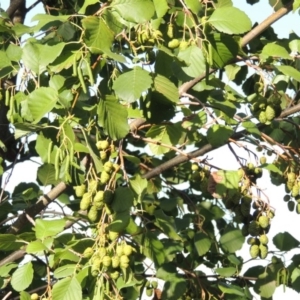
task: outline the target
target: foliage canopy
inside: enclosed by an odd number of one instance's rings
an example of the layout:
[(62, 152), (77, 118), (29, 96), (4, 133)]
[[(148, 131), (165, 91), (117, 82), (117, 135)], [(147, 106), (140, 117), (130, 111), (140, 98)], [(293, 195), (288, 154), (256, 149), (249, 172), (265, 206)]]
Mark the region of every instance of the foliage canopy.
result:
[[(300, 38), (293, 32), (285, 39), (279, 39), (270, 25), (289, 12), (298, 10), (300, 1), (268, 1), (276, 12), (254, 27), (246, 13), (234, 7), (231, 0), (102, 0), (37, 1), (32, 7), (26, 8), (26, 0), (11, 0), (9, 8), (0, 14), (0, 76), (1, 80), (0, 105), (0, 151), (2, 187), (0, 197), (0, 290), (2, 299), (50, 299), (54, 300), (143, 299), (148, 296), (154, 299), (252, 299), (255, 291), (263, 299), (270, 299), (278, 286), (289, 287), (300, 293), (299, 253), (294, 255), (290, 263), (285, 262), (284, 254), (299, 247), (300, 241), (287, 232), (279, 232), (274, 236), (272, 250), (268, 248), (268, 232), (276, 218), (276, 208), (256, 182), (265, 173), (276, 186), (284, 184), (286, 189), (285, 201), (289, 210), (300, 214), (299, 136)], [(18, 182), (12, 191), (8, 191), (4, 174), (13, 174), (15, 165), (35, 158), (39, 163), (35, 182)], [(226, 155), (237, 158), (237, 169), (226, 170), (211, 164), (209, 157), (211, 151), (218, 148), (227, 149)], [(46, 13), (34, 15), (35, 26), (24, 25), (25, 14), (41, 1)], [(255, 267), (247, 267), (248, 258), (236, 254), (245, 243), (249, 243), (250, 259), (258, 261)], [(240, 147), (245, 158), (241, 157), (236, 146)], [(44, 195), (43, 190), (50, 187), (50, 192)], [(260, 1), (246, 0), (253, 5)]]

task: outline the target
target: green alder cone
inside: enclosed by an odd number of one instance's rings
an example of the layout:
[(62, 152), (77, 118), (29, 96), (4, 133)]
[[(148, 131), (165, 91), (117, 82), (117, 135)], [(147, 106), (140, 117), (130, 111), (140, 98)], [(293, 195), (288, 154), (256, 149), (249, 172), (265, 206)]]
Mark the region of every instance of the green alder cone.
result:
[(118, 268), (120, 264), (120, 258), (117, 254), (116, 256), (113, 256), (112, 259), (112, 267), (114, 268)]
[(86, 210), (90, 207), (91, 201), (91, 194), (89, 193), (85, 193), (82, 198), (80, 202), (80, 210)]
[(76, 197), (82, 197), (84, 194), (86, 190), (86, 187), (83, 183), (82, 185), (76, 186), (74, 188)]
[(287, 181), (293, 183), (294, 183), (296, 179), (296, 174), (294, 172), (291, 172), (287, 173)]
[(129, 265), (130, 260), (129, 259), (127, 255), (122, 255), (120, 258), (120, 267), (123, 268), (127, 268)]
[(286, 204), (288, 205), (288, 210), (291, 212), (293, 212), (295, 208), (295, 202), (294, 201), (290, 201)]
[(113, 163), (109, 161), (107, 161), (106, 163), (105, 161), (103, 168), (104, 166), (104, 171), (108, 173), (112, 173), (111, 172), (113, 169)]
[(124, 250), (123, 244), (117, 244), (116, 249), (116, 255), (120, 257), (124, 254), (123, 248)]
[(174, 49), (178, 47), (179, 47), (180, 43), (178, 39), (173, 39), (168, 43), (168, 47), (172, 49)]
[(91, 207), (88, 213), (88, 219), (92, 222), (96, 222), (98, 219), (98, 211), (96, 207), (95, 206), (91, 206)]
[(259, 253), (260, 250), (258, 245), (251, 245), (250, 250), (250, 256), (254, 259), (258, 257)]
[(98, 191), (95, 195), (93, 199), (94, 202), (102, 202), (104, 198), (104, 191)]
[(256, 240), (257, 242), (256, 238), (252, 237), (250, 237), (247, 239), (247, 243), (248, 245), (252, 245), (256, 244)]
[(291, 196), (294, 197), (298, 196), (299, 194), (299, 188), (298, 184), (294, 184), (291, 192)]
[(258, 222), (260, 227), (264, 229), (268, 227), (269, 225), (269, 218), (267, 216), (263, 216), (263, 215), (259, 217)]
[(268, 251), (268, 247), (266, 245), (262, 244), (259, 246), (259, 255), (261, 259), (265, 259), (267, 257)]
[(109, 148), (109, 142), (106, 140), (101, 140), (97, 142), (96, 145), (97, 149), (100, 150), (105, 150)]
[(102, 262), (103, 266), (108, 267), (111, 265), (112, 261), (111, 257), (107, 255), (106, 255), (102, 258)]
[(261, 123), (264, 124), (266, 123), (268, 119), (267, 118), (265, 111), (261, 111), (259, 114), (259, 117), (258, 118)]
[(260, 232), (260, 226), (259, 222), (255, 221), (253, 221), (249, 224), (249, 228), (248, 230), (250, 235), (253, 236), (258, 236)]
[(110, 174), (108, 173), (104, 170), (101, 172), (100, 178), (100, 182), (103, 184), (109, 183), (108, 182), (110, 179)]
[(114, 272), (110, 273), (110, 276), (113, 280), (117, 280), (118, 279), (120, 275), (119, 271), (115, 270)]
[(99, 152), (100, 158), (102, 161), (103, 161), (107, 159), (107, 152), (103, 151), (102, 151)]
[(131, 255), (133, 250), (132, 246), (128, 245), (124, 245), (123, 250), (124, 255), (130, 256)]
[(98, 183), (97, 180), (90, 180), (88, 183), (88, 191), (94, 194), (97, 190)]
[(259, 236), (259, 240), (261, 244), (267, 245), (269, 240), (266, 234), (261, 235)]
[(272, 121), (275, 117), (275, 111), (273, 107), (269, 105), (267, 105), (265, 112), (266, 118), (268, 121)]
[(179, 45), (179, 49), (182, 51), (188, 48), (189, 44), (189, 42), (185, 41), (181, 41)]
[(105, 247), (100, 247), (97, 252), (98, 256), (101, 258), (102, 258), (106, 255), (107, 251)]
[(118, 232), (110, 231), (108, 233), (108, 237), (111, 241), (115, 241), (119, 236), (119, 233)]
[(30, 299), (33, 300), (38, 300), (39, 299), (39, 295), (36, 293), (34, 293), (30, 295)]
[(94, 253), (94, 251), (92, 247), (89, 247), (85, 249), (83, 253), (83, 257), (87, 258), (91, 258)]

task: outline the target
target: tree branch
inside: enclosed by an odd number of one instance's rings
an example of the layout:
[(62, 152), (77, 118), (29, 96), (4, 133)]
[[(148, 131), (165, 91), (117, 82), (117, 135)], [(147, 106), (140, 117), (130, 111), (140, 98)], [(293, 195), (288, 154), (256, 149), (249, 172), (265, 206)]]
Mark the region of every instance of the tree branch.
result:
[(47, 194), (42, 196), (37, 203), (28, 208), (25, 209), (25, 210), (10, 227), (7, 232), (8, 233), (13, 234), (17, 234), (24, 226), (28, 224), (28, 217), (33, 218), (44, 209), (62, 193), (67, 187), (66, 183), (61, 182), (56, 186)]
[[(149, 171), (145, 174), (144, 173), (143, 178), (148, 179), (148, 180), (154, 177), (159, 175), (166, 170), (197, 157), (202, 156), (207, 153), (215, 149), (222, 147), (223, 145), (219, 147), (214, 148), (211, 144), (207, 144), (203, 147), (195, 151), (188, 153), (184, 155), (179, 155), (168, 161)], [(290, 108), (285, 109), (278, 118), (274, 120), (281, 121), (283, 117), (286, 117), (300, 111), (300, 103), (295, 106)], [(248, 134), (246, 130), (242, 130), (242, 131), (236, 133), (232, 135), (230, 139), (238, 140), (239, 139), (244, 136)], [(257, 124), (258, 129), (261, 129), (267, 125), (261, 124)]]

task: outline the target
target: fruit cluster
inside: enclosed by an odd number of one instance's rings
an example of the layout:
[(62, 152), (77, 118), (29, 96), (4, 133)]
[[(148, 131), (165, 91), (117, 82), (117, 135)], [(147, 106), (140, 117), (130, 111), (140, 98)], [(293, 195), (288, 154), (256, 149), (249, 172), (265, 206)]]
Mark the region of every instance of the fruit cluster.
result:
[(95, 277), (102, 273), (104, 273), (112, 279), (115, 280), (120, 276), (120, 270), (128, 269), (130, 262), (130, 257), (135, 248), (128, 244), (124, 241), (117, 243), (118, 233), (116, 239), (111, 240), (112, 236), (110, 236), (111, 243), (109, 244), (99, 246), (89, 247), (85, 249), (83, 253), (83, 257), (90, 259), (91, 270), (91, 274)]
[(252, 236), (248, 238), (247, 242), (250, 246), (250, 254), (252, 258), (257, 258), (258, 256), (263, 259), (267, 257), (268, 251), (268, 247), (267, 245), (269, 240), (266, 234), (267, 234), (270, 228), (270, 221), (274, 216), (274, 211), (272, 210), (266, 205), (260, 201), (256, 201), (253, 206), (255, 210), (253, 214), (254, 219), (250, 223), (248, 227), (248, 233)]
[(263, 92), (262, 91), (264, 87), (263, 83), (259, 82), (255, 84), (256, 93), (249, 97), (249, 101), (251, 102), (251, 110), (252, 112), (258, 119), (262, 124), (270, 124), (271, 121), (276, 117), (280, 115), (281, 111), (281, 97), (277, 95), (273, 94), (267, 99), (259, 93)]
[(114, 177), (116, 172), (119, 168), (119, 165), (113, 163), (107, 159), (107, 153), (110, 148), (108, 141), (104, 140), (102, 141), (98, 141), (96, 145), (100, 152), (100, 157), (104, 162), (102, 171), (99, 178), (96, 178), (87, 180), (87, 184), (83, 184), (74, 187), (76, 196), (81, 197), (80, 206), (80, 210), (88, 210), (88, 219), (92, 222), (98, 222), (100, 213), (104, 208), (107, 214), (111, 214), (109, 205), (112, 201), (113, 195), (113, 191), (109, 183)]

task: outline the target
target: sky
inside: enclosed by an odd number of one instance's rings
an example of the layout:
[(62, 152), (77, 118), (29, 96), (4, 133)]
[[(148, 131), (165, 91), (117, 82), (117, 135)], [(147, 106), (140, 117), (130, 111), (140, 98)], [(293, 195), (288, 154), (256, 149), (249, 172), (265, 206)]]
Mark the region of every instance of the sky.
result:
[[(279, 232), (289, 231), (294, 237), (300, 240), (299, 226), (291, 226), (291, 224), (299, 224), (300, 216), (294, 212), (292, 213), (288, 211), (286, 204), (283, 200), (284, 192), (283, 186), (279, 187), (274, 187), (270, 182), (265, 172), (263, 178), (258, 181), (258, 185), (262, 188), (269, 197), (271, 205), (276, 209), (276, 215), (270, 231), (268, 235), (270, 238)], [(260, 22), (273, 13), (272, 8), (267, 0), (262, 0), (259, 3), (252, 6), (247, 4), (245, 0), (233, 0), (234, 6), (248, 14), (253, 23)], [(293, 31), (300, 36), (300, 17), (298, 12), (288, 14), (273, 25), (274, 30), (278, 34), (280, 38), (284, 38), (288, 37), (289, 33)], [(7, 186), (11, 191), (16, 182), (29, 182), (34, 181), (36, 176), (35, 169), (39, 166), (34, 163), (27, 162), (22, 164), (17, 165), (11, 180)], [(238, 168), (238, 164), (229, 152), (226, 154), (223, 148), (212, 152), (208, 156), (212, 159), (211, 163), (228, 170)], [(280, 300), (284, 297), (288, 297), (288, 299), (295, 299), (299, 297), (298, 293), (288, 289), (284, 294), (282, 286), (277, 288), (273, 298), (275, 300)], [(38, 4), (33, 10), (28, 13), (25, 23), (29, 25), (32, 17), (37, 13), (43, 13), (42, 5)], [(247, 245), (238, 253), (244, 257), (249, 257), (249, 246)], [(9, 2), (8, 0), (0, 0), (0, 7), (6, 9)], [(242, 149), (236, 149), (241, 156), (247, 157), (246, 152)], [(271, 256), (268, 256), (263, 265), (266, 265), (269, 261)], [(277, 250), (270, 243), (269, 250)], [(36, 1), (27, 1), (27, 7)], [(257, 265), (256, 261), (247, 264), (247, 268), (252, 264)], [(287, 259), (286, 263), (289, 264), (290, 255), (286, 255)], [(271, 162), (272, 158), (268, 157), (268, 161)], [(32, 172), (27, 172), (27, 170), (32, 170)]]

